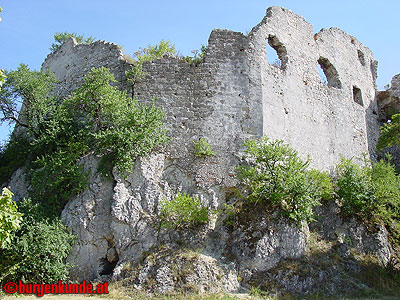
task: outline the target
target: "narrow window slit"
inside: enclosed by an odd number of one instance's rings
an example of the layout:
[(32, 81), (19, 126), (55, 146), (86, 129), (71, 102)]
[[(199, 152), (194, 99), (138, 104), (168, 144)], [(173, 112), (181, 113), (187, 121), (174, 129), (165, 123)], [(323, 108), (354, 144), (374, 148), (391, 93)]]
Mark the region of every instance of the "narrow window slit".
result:
[(364, 67), (365, 65), (365, 58), (364, 54), (361, 50), (357, 50), (358, 58), (360, 62)]
[(353, 100), (358, 104), (362, 106), (364, 106), (363, 104), (362, 93), (360, 89), (356, 86), (353, 86)]

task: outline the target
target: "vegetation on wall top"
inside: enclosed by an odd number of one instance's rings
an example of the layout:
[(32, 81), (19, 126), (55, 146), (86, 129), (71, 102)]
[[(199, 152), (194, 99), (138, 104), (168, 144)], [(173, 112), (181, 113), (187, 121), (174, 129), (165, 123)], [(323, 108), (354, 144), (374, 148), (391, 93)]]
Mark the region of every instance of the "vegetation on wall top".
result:
[(95, 41), (95, 40), (96, 39), (91, 36), (87, 38), (84, 37), (84, 35), (80, 35), (76, 33), (60, 32), (54, 34), (54, 38), (55, 42), (53, 42), (50, 48), (49, 48), (51, 52), (54, 52), (60, 48), (62, 44), (70, 38), (74, 38), (78, 44), (89, 44)]

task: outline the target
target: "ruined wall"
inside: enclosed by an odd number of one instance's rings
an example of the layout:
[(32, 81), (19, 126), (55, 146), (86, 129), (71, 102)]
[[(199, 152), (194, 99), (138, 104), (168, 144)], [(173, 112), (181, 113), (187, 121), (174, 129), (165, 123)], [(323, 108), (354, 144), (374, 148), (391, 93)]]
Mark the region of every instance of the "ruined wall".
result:
[[(204, 136), (212, 146), (224, 152), (236, 151), (244, 139), (266, 135), (273, 139), (283, 139), (303, 155), (310, 155), (316, 167), (327, 168), (338, 162), (341, 157), (359, 156), (362, 152), (373, 153), (378, 134), (377, 111), (375, 96), (376, 62), (371, 51), (353, 37), (336, 28), (324, 29), (314, 35), (313, 27), (301, 17), (288, 10), (278, 7), (267, 9), (267, 14), (260, 24), (254, 27), (248, 36), (227, 30), (214, 30), (210, 36), (205, 63), (195, 66), (177, 58), (166, 58), (145, 64), (144, 68), (148, 75), (147, 79), (134, 88), (136, 96), (144, 101), (154, 97), (167, 114), (167, 124), (174, 138), (169, 150), (178, 157), (186, 157), (191, 150), (190, 143)], [(90, 45), (77, 45), (70, 39), (55, 53), (48, 55), (41, 69), (51, 70), (62, 83), (62, 89), (68, 91), (78, 86), (83, 76), (91, 67), (106, 66), (114, 73), (122, 88), (126, 88), (124, 71), (130, 66), (123, 60), (121, 52), (116, 45), (99, 41)], [(266, 58), (266, 43), (274, 47), (281, 59), (281, 67), (270, 65)], [(324, 69), (328, 82), (324, 85), (318, 73), (318, 64)]]
[[(376, 62), (371, 51), (353, 37), (336, 28), (324, 29), (314, 35), (313, 27), (300, 16), (280, 7), (268, 8), (266, 18), (249, 33), (249, 57), (252, 72), (259, 81), (254, 83), (252, 89), (259, 89), (263, 102), (263, 134), (275, 139), (283, 139), (304, 155), (310, 154), (315, 166), (319, 168), (326, 168), (335, 164), (342, 156), (346, 157), (357, 156), (364, 152), (373, 154), (378, 134), (376, 118), (377, 109), (375, 99)], [(267, 42), (275, 49), (282, 62), (280, 68), (269, 64), (265, 57)], [(327, 84), (323, 83), (318, 73), (319, 63), (327, 78)]]
[[(203, 204), (215, 209), (230, 199), (235, 184), (234, 169), (238, 162), (243, 141), (249, 138), (256, 138), (266, 135), (273, 139), (281, 139), (290, 144), (304, 156), (311, 155), (314, 167), (328, 169), (338, 162), (341, 156), (349, 157), (373, 152), (378, 133), (375, 96), (376, 63), (371, 52), (354, 38), (338, 29), (323, 30), (314, 36), (313, 27), (301, 17), (285, 9), (274, 7), (267, 10), (267, 16), (247, 35), (227, 30), (215, 30), (211, 33), (204, 62), (197, 65), (190, 64), (182, 59), (169, 57), (146, 63), (143, 68), (148, 75), (145, 80), (135, 86), (135, 95), (143, 102), (156, 98), (156, 104), (162, 107), (166, 114), (166, 125), (170, 129), (171, 141), (165, 151), (138, 160), (131, 175), (125, 180), (115, 173), (111, 181), (102, 182), (95, 172), (91, 174), (89, 189), (68, 203), (63, 212), (63, 221), (72, 228), (78, 237), (69, 259), (76, 265), (74, 277), (89, 279), (109, 274), (115, 269), (121, 271), (125, 263), (138, 264), (143, 254), (159, 244), (170, 242), (175, 239), (155, 229), (161, 200), (168, 199), (179, 190), (200, 198)], [(83, 76), (93, 67), (107, 66), (116, 77), (120, 88), (130, 90), (125, 81), (125, 71), (130, 67), (116, 45), (100, 41), (87, 45), (78, 45), (71, 39), (46, 58), (41, 69), (53, 71), (59, 81), (59, 93), (65, 95), (81, 84)], [(193, 141), (203, 137), (210, 143), (217, 156), (199, 158), (194, 155)], [(269, 42), (277, 51), (283, 63), (280, 68), (270, 65), (266, 59), (266, 46)], [(288, 243), (287, 248), (292, 257), (298, 257), (305, 249)], [(306, 237), (290, 226), (282, 226), (282, 232), (288, 231), (299, 237), (299, 246)], [(322, 83), (317, 70), (318, 63), (323, 67), (328, 78), (328, 85)], [(224, 246), (218, 238), (217, 247), (209, 250), (215, 258)], [(97, 161), (92, 158), (86, 161), (85, 168), (96, 170)], [(213, 224), (206, 231), (223, 232)], [(239, 258), (237, 263), (250, 266)], [(284, 256), (277, 255), (274, 264)], [(262, 243), (256, 247), (265, 248)]]

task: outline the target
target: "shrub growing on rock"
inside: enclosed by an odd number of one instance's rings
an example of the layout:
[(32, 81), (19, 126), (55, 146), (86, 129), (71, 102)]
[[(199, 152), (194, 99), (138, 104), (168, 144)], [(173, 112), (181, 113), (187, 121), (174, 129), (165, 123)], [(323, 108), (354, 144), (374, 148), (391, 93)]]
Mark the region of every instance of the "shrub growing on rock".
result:
[(250, 140), (244, 144), (246, 154), (244, 158), (247, 164), (236, 167), (237, 176), (248, 190), (247, 201), (258, 203), (262, 201), (268, 209), (279, 211), (284, 216), (300, 225), (302, 221), (313, 221), (313, 208), (319, 204), (320, 193), (317, 187), (313, 182), (307, 171), (310, 161), (308, 160), (304, 161), (299, 157), (297, 152), (281, 140), (271, 141), (266, 137), (263, 137), (259, 140)]
[(62, 223), (60, 219), (49, 220), (44, 217), (38, 204), (34, 204), (28, 199), (19, 203), (19, 209), (25, 215), (22, 223), (20, 229), (14, 232), (11, 237), (12, 242), (5, 247), (0, 249), (0, 281), (15, 281), (22, 280), (26, 282), (37, 283), (53, 283), (59, 280), (66, 280), (68, 277), (68, 265), (65, 260), (70, 250), (74, 237), (70, 232)]
[(343, 159), (337, 168), (337, 194), (342, 207), (342, 212), (348, 216), (357, 216), (367, 223), (384, 223), (391, 234), (399, 244), (400, 240), (400, 176), (396, 173), (394, 165), (390, 165), (390, 156), (385, 160), (381, 160), (375, 163), (365, 161), (364, 165), (360, 166), (348, 159)]
[(208, 223), (209, 219), (209, 208), (202, 206), (201, 201), (196, 197), (192, 197), (184, 193), (177, 193), (173, 199), (168, 201), (168, 200), (162, 202), (160, 211), (161, 213), (161, 226), (169, 228), (185, 228), (199, 225)]
[(215, 154), (210, 145), (204, 138), (200, 138), (198, 141), (194, 141), (193, 144), (195, 150), (194, 154), (199, 157), (212, 156), (216, 155)]
[(22, 219), (22, 214), (17, 211), (17, 205), (13, 202), (12, 197), (13, 195), (11, 191), (4, 187), (2, 193), (0, 196), (0, 248), (6, 247), (11, 241), (12, 232), (20, 228), (20, 224)]

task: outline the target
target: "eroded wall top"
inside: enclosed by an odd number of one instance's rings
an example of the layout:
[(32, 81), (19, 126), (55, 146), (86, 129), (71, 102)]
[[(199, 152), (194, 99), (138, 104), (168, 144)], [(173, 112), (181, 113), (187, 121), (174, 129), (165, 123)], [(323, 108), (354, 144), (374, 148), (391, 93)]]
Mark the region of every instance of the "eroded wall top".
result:
[[(280, 7), (270, 7), (265, 17), (249, 34), (249, 57), (251, 68), (261, 79), (261, 86), (254, 86), (254, 90), (260, 87), (263, 101), (263, 133), (274, 139), (282, 139), (289, 143), (304, 155), (309, 154), (313, 160), (316, 167), (323, 168), (336, 164), (343, 157), (359, 156), (364, 152), (371, 154), (375, 153), (375, 146), (378, 135), (377, 110), (375, 98), (376, 62), (371, 51), (355, 38), (337, 28), (325, 29), (315, 34), (312, 26), (299, 15)], [(281, 62), (270, 64), (266, 58), (268, 51), (276, 51)], [(324, 73), (327, 82), (324, 82), (319, 73)], [(268, 43), (272, 48), (267, 48)]]
[[(311, 155), (315, 167), (328, 168), (337, 163), (341, 157), (360, 156), (364, 151), (373, 155), (378, 134), (377, 111), (375, 98), (376, 62), (370, 50), (353, 37), (337, 28), (325, 29), (315, 34), (312, 26), (300, 16), (284, 8), (270, 7), (262, 21), (247, 35), (227, 30), (215, 30), (211, 33), (204, 62), (198, 65), (192, 65), (179, 58), (165, 58), (146, 63), (143, 68), (149, 76), (135, 87), (135, 96), (144, 101), (156, 97), (157, 103), (165, 109), (167, 125), (173, 134), (171, 155), (182, 158), (190, 154), (192, 142), (203, 136), (223, 155), (237, 151), (245, 139), (266, 135), (273, 139), (281, 139), (290, 144), (304, 156)], [(122, 88), (129, 89), (125, 82), (125, 70), (130, 66), (123, 60), (121, 50), (115, 44), (99, 41), (89, 45), (77, 45), (71, 38), (56, 52), (48, 56), (42, 66), (44, 70), (51, 70), (62, 83), (62, 87), (66, 93), (79, 86), (83, 76), (92, 67), (107, 66), (114, 73)], [(276, 65), (270, 64), (266, 58), (268, 51), (276, 51), (281, 63)], [(318, 69), (319, 66), (327, 79), (325, 84), (321, 79)], [(273, 50), (265, 50), (268, 43)]]

